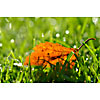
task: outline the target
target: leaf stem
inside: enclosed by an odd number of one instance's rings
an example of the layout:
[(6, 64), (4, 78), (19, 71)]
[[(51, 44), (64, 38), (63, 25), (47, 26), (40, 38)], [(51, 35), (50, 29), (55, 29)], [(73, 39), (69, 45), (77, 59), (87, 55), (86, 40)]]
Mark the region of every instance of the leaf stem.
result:
[(84, 43), (78, 48), (78, 52), (89, 40), (97, 40), (94, 38), (90, 38), (86, 40), (85, 43)]

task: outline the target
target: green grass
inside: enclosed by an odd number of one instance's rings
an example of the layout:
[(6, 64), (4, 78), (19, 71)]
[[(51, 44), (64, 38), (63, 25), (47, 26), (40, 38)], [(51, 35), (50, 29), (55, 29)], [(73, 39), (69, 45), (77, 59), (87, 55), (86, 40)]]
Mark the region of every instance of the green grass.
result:
[[(0, 20), (0, 72), (0, 82), (3, 83), (27, 83), (48, 82), (78, 82), (95, 83), (100, 82), (100, 19), (99, 17), (96, 23), (96, 18), (80, 17), (76, 18), (68, 17), (70, 18), (62, 17), (63, 18), (57, 17), (51, 17), (53, 18), (47, 17), (39, 17), (41, 18), (29, 17), (24, 18), (18, 17), (12, 17), (5, 18), (7, 17), (1, 17)], [(83, 41), (87, 40), (89, 38), (96, 38), (96, 40), (94, 41), (89, 41), (79, 52), (79, 57), (75, 56), (77, 57), (77, 62), (76, 60), (75, 65), (72, 70), (69, 67), (69, 60), (73, 53), (71, 52), (67, 58), (62, 70), (60, 72), (60, 66), (61, 66), (59, 62), (55, 65), (51, 65), (51, 68), (44, 68), (41, 66), (24, 66), (23, 64), (27, 55), (29, 55), (32, 51), (33, 53), (32, 48), (38, 44), (43, 43), (47, 41), (55, 43), (58, 43), (64, 46), (69, 48), (73, 48), (75, 45), (77, 49), (81, 44), (81, 43), (85, 43)], [(66, 63), (68, 63), (68, 70), (66, 73), (65, 69), (64, 71)], [(57, 34), (59, 33), (60, 37), (56, 37), (56, 33)], [(55, 67), (57, 68), (55, 71)]]

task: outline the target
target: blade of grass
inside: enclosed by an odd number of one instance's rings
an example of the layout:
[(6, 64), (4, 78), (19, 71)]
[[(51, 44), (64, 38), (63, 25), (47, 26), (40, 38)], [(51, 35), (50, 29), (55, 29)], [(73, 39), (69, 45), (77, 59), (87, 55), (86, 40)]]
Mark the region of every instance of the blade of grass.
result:
[(94, 61), (95, 59), (98, 64), (98, 59), (97, 59), (95, 54), (85, 42), (82, 43), (88, 48), (89, 52), (90, 51), (94, 58)]
[(73, 51), (67, 56), (67, 60), (69, 63), (70, 59), (74, 53)]
[(86, 18), (83, 25), (81, 33), (83, 35), (84, 32), (88, 21), (88, 18)]
[(67, 62), (68, 64), (68, 68), (70, 66), (70, 62), (69, 64), (70, 59), (74, 53), (75, 52), (71, 52), (67, 57), (67, 60), (66, 58), (65, 62), (63, 66), (63, 69), (60, 71), (63, 72), (65, 70)]
[(66, 47), (70, 48), (70, 46), (63, 42), (57, 39), (54, 39), (53, 37), (53, 41), (57, 41), (56, 42), (61, 44), (65, 46)]

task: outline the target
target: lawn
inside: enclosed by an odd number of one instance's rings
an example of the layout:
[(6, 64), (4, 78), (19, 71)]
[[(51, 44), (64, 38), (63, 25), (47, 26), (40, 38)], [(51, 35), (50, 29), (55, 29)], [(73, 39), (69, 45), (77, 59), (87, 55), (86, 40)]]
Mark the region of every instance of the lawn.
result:
[[(31, 83), (52, 82), (56, 83), (60, 82), (67, 83), (95, 83), (100, 82), (100, 18), (82, 17), (24, 17), (0, 17), (0, 82), (3, 83)], [(60, 66), (61, 66), (59, 62), (56, 63), (56, 65), (51, 65), (51, 67), (50, 68), (41, 66), (30, 65), (26, 66), (24, 64), (26, 57), (27, 56), (33, 52), (32, 49), (33, 48), (41, 43), (45, 43), (46, 42), (57, 43), (67, 48), (79, 48), (81, 44), (85, 45), (79, 51), (79, 56), (75, 55), (77, 59), (75, 62), (75, 64), (71, 70), (70, 68), (69, 59), (70, 59), (72, 55), (72, 51), (67, 58), (65, 63), (68, 63), (68, 68), (66, 72), (65, 70), (65, 66), (64, 64), (62, 70), (60, 70)], [(84, 41), (85, 41), (90, 38), (94, 38), (97, 40), (91, 40), (87, 43), (84, 44)]]

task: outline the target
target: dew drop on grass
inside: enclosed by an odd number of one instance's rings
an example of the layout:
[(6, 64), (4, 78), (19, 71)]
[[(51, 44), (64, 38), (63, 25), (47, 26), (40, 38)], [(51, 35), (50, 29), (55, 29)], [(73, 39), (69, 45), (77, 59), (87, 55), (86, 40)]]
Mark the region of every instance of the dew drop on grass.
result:
[(66, 40), (66, 38), (64, 36), (63, 39), (64, 43)]
[(34, 68), (31, 69), (34, 70)]
[(92, 60), (92, 57), (90, 57), (90, 60)]
[(14, 39), (11, 39), (10, 42), (13, 43), (14, 43)]
[(58, 32), (56, 35), (57, 38), (61, 36), (60, 35)]
[(30, 82), (32, 82), (32, 79), (30, 79)]
[(87, 67), (90, 69), (90, 66)]
[(68, 34), (69, 34), (69, 30), (66, 30), (65, 33)]
[(78, 72), (78, 68), (76, 68), (76, 72)]
[(22, 71), (23, 70), (19, 71), (22, 72)]
[(2, 47), (2, 43), (0, 43), (0, 47)]
[(76, 48), (76, 45), (74, 45), (73, 48)]
[(42, 37), (44, 37), (44, 34), (42, 32)]
[(85, 59), (88, 60), (88, 58)]
[(2, 71), (2, 67), (0, 67), (1, 72)]
[(98, 55), (99, 54), (96, 54), (96, 58)]
[(0, 32), (1, 34), (1, 29)]
[(11, 68), (8, 69), (11, 70)]
[(11, 30), (12, 26), (12, 25), (13, 24), (9, 23), (9, 27)]

